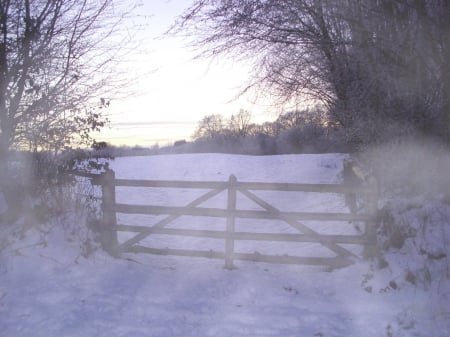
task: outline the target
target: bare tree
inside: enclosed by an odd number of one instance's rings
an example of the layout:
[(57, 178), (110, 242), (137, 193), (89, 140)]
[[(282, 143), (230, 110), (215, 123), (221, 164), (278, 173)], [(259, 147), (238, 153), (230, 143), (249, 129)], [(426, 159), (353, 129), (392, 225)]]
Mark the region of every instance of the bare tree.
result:
[(445, 138), (449, 136), (449, 66), (450, 4), (448, 0), (285, 0), (197, 0), (180, 18), (173, 31), (179, 34), (187, 34), (196, 37), (195, 44), (205, 56), (228, 55), (250, 58), (254, 63), (254, 77), (250, 85), (268, 91), (281, 101), (312, 99), (327, 107), (331, 121), (344, 127), (355, 142), (368, 142), (382, 140), (387, 136), (385, 129), (387, 124), (393, 126), (388, 133), (393, 134), (403, 129), (407, 132), (419, 132)]
[(296, 128), (300, 128), (306, 125), (313, 125), (311, 124), (319, 125), (323, 124), (326, 120), (325, 113), (319, 109), (310, 110), (306, 109), (304, 110), (297, 110), (284, 113), (280, 115), (274, 123), (277, 125), (280, 130), (284, 130)]
[(223, 117), (219, 114), (211, 115), (206, 116), (200, 121), (198, 126), (193, 136), (196, 140), (204, 138), (213, 138), (223, 134), (224, 130), (225, 124)]
[(333, 3), (329, 0), (254, 0), (250, 1), (234, 0), (206, 1), (197, 1), (183, 15), (173, 31), (179, 34), (186, 34), (198, 37), (194, 45), (202, 49), (202, 55), (208, 57), (226, 54), (242, 57), (247, 57), (254, 61), (255, 69), (252, 85), (259, 85), (283, 102), (288, 100), (306, 96), (310, 98), (330, 102), (335, 98), (335, 90), (329, 80), (329, 72), (333, 69), (335, 44), (344, 42), (332, 40), (330, 27), (326, 23), (325, 5)]
[(251, 114), (249, 111), (243, 110), (241, 109), (238, 114), (234, 115), (232, 115), (228, 122), (228, 129), (232, 136), (233, 135), (239, 137), (245, 137), (250, 135), (251, 127), (252, 129), (251, 118)]
[(118, 33), (120, 29), (119, 24), (124, 17), (121, 7), (111, 0), (96, 1), (92, 0), (71, 1), (59, 0), (0, 0), (0, 177), (6, 177), (8, 153), (11, 148), (44, 149), (58, 150), (77, 141), (87, 141), (91, 130), (96, 130), (104, 125), (105, 117), (101, 110), (108, 105), (111, 94), (120, 84), (120, 78), (114, 74), (116, 62), (124, 41)]

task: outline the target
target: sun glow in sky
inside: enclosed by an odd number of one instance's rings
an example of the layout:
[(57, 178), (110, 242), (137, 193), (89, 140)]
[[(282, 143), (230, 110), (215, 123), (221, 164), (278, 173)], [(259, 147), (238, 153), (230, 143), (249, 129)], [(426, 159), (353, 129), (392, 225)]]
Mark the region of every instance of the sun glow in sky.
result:
[(96, 139), (106, 141), (115, 145), (137, 145), (148, 146), (156, 144), (166, 145), (181, 139), (189, 140), (199, 122), (204, 116), (212, 114), (221, 114), (227, 117), (244, 109), (251, 112), (255, 122), (260, 122), (274, 117), (270, 112), (270, 107), (259, 100), (256, 104), (251, 93), (239, 98), (237, 96), (247, 83), (250, 75), (250, 65), (228, 59), (194, 59), (197, 53), (187, 45), (188, 41), (179, 37), (161, 37), (183, 10), (189, 7), (193, 0), (154, 0), (143, 2), (137, 11), (139, 20), (143, 21), (144, 27), (135, 33), (135, 37), (140, 43), (138, 50), (128, 56), (133, 61), (127, 63), (131, 73), (139, 73), (136, 82), (130, 90), (138, 93), (119, 100), (112, 100), (109, 112), (111, 125), (95, 135)]

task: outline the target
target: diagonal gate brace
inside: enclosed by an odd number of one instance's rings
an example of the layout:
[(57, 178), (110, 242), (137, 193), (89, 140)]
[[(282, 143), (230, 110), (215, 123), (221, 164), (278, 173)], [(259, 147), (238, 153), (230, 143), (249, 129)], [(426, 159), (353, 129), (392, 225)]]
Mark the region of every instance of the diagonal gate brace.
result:
[[(128, 250), (135, 244), (152, 234), (152, 230), (158, 228), (162, 228), (164, 227), (181, 216), (182, 215), (169, 215), (152, 226), (130, 239), (126, 241), (119, 246), (119, 250), (124, 251)], [(187, 205), (185, 207), (195, 207), (219, 194), (225, 190), (227, 187), (226, 184), (223, 188), (217, 189), (212, 190), (196, 199)]]
[(346, 249), (342, 247), (335, 243), (329, 242), (323, 242), (319, 233), (315, 231), (301, 223), (295, 220), (283, 215), (281, 211), (260, 198), (253, 193), (247, 190), (243, 189), (239, 189), (240, 192), (248, 198), (253, 201), (260, 206), (270, 212), (279, 216), (279, 219), (284, 221), (296, 229), (303, 233), (317, 238), (317, 242), (326, 247), (335, 253), (339, 256), (346, 257), (352, 256), (358, 258), (358, 256)]

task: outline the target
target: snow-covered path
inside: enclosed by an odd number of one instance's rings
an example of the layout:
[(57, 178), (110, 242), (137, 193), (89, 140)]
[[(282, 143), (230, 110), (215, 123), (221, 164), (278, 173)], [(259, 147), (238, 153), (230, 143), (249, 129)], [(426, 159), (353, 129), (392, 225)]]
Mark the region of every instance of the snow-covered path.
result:
[[(345, 271), (329, 273), (312, 268), (301, 267), (243, 264), (238, 270), (228, 271), (219, 263), (166, 258), (162, 259), (148, 258), (144, 264), (127, 261), (113, 261), (97, 257), (96, 261), (83, 261), (80, 265), (54, 266), (44, 270), (29, 269), (10, 273), (2, 283), (3, 298), (0, 312), (1, 316), (2, 336), (211, 336), (380, 336), (385, 334), (387, 325), (406, 303), (398, 303), (405, 297), (369, 294), (359, 286), (362, 268), (351, 267)], [(418, 300), (416, 296), (408, 301), (412, 305)]]
[[(181, 336), (185, 337), (212, 336), (323, 336), (409, 336), (442, 337), (450, 335), (446, 317), (436, 317), (445, 298), (417, 288), (407, 288), (397, 291), (387, 288), (389, 281), (397, 276), (387, 269), (372, 278), (369, 263), (362, 262), (343, 269), (328, 272), (318, 267), (279, 265), (239, 262), (234, 270), (226, 270), (221, 260), (153, 256), (149, 255), (130, 255), (120, 259), (113, 259), (101, 252), (96, 253), (88, 259), (81, 257), (77, 242), (66, 242), (63, 228), (56, 228), (46, 236), (45, 245), (40, 232), (30, 229), (26, 239), (19, 242), (0, 256), (0, 337), (67, 337), (102, 336), (114, 337), (149, 336), (160, 337)], [(175, 156), (120, 158), (112, 164), (119, 178), (129, 178), (200, 180), (226, 180), (230, 173), (235, 173), (239, 180), (254, 181), (313, 182), (337, 182), (343, 155), (326, 155), (255, 157), (219, 155), (183, 155)]]

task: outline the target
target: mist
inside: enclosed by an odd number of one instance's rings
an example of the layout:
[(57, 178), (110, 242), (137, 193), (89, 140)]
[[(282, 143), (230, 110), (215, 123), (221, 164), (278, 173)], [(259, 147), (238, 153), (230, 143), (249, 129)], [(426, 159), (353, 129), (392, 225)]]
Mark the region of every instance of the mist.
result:
[(450, 152), (448, 146), (438, 141), (432, 140), (418, 136), (414, 138), (401, 138), (385, 144), (369, 146), (362, 151), (357, 153), (356, 157), (369, 168), (378, 181), (382, 194), (387, 197), (404, 196), (421, 196), (433, 199), (448, 198), (450, 191)]

